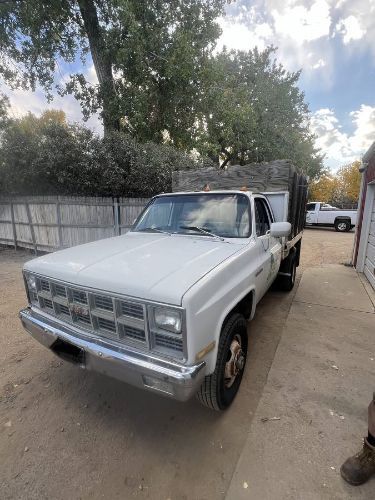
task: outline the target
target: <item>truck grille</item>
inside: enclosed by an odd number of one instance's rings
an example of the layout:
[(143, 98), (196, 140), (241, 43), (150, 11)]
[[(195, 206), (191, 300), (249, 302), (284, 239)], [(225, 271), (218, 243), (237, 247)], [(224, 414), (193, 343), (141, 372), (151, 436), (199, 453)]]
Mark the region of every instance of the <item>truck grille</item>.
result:
[(81, 291), (74, 289), (72, 291), (72, 301), (79, 304), (87, 304), (88, 302), (88, 300), (86, 292)]
[(99, 336), (117, 340), (121, 342), (141, 344), (148, 347), (146, 332), (145, 305), (130, 301), (122, 300), (98, 293), (91, 292), (72, 286), (59, 283), (43, 278), (37, 278), (37, 295), (33, 297), (41, 309), (63, 320), (76, 325)]
[(40, 286), (41, 290), (46, 292), (50, 292), (50, 286), (48, 281), (41, 279), (40, 282)]
[(140, 329), (125, 325), (121, 325), (120, 334), (121, 337), (125, 339), (128, 338), (143, 341), (145, 340), (145, 334), (144, 330), (140, 330)]
[(97, 291), (90, 291), (42, 277), (36, 277), (37, 285), (37, 293), (31, 291), (33, 303), (38, 305), (45, 312), (53, 315), (62, 320), (75, 325), (95, 335), (117, 341), (121, 343), (142, 347), (146, 349), (154, 349), (169, 356), (180, 358), (184, 357), (183, 341), (181, 337), (175, 337), (169, 333), (154, 332), (147, 330), (146, 305), (134, 301), (110, 296)]
[(121, 305), (121, 311), (123, 315), (137, 318), (142, 319), (143, 319), (143, 309), (142, 305), (133, 303), (126, 302), (122, 302)]
[(159, 334), (155, 334), (155, 346), (164, 348), (163, 347), (169, 350), (183, 351), (183, 343), (181, 338), (171, 337)]
[(95, 307), (100, 309), (109, 311), (113, 311), (113, 303), (112, 298), (104, 296), (100, 296), (96, 295), (94, 297), (95, 303)]

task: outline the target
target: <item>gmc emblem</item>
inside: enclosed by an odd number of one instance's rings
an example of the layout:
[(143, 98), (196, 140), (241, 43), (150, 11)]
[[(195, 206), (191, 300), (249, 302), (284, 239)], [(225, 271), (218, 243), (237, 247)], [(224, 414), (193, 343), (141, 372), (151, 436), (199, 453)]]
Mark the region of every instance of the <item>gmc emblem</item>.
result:
[(70, 304), (70, 310), (76, 314), (79, 315), (88, 317), (89, 316), (89, 312), (88, 309), (85, 308), (75, 304)]

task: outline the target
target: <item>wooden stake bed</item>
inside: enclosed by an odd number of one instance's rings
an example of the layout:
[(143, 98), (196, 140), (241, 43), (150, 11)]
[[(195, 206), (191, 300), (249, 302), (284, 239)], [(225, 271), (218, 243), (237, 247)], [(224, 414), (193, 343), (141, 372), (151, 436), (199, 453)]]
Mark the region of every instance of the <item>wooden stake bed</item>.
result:
[(304, 229), (305, 217), (305, 208), (307, 200), (307, 186), (308, 180), (305, 175), (298, 173), (297, 168), (288, 160), (276, 160), (271, 162), (255, 163), (242, 166), (238, 165), (231, 166), (226, 170), (210, 168), (196, 170), (174, 171), (172, 177), (173, 192), (184, 191), (201, 191), (207, 183), (211, 190), (228, 189), (238, 190), (244, 187), (255, 193), (289, 191), (289, 201), (288, 220), (292, 225), (291, 240)]

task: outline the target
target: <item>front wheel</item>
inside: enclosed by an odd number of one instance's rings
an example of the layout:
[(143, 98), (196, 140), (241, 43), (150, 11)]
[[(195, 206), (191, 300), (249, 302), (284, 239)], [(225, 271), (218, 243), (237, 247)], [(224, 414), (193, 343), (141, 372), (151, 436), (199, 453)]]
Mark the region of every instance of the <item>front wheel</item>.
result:
[(246, 361), (248, 341), (247, 334), (247, 320), (240, 314), (234, 313), (227, 321), (224, 325), (220, 337), (215, 370), (211, 375), (206, 376), (200, 389), (197, 395), (198, 400), (204, 405), (216, 411), (222, 411), (229, 407), (233, 401), (238, 391), (242, 378)]
[(335, 221), (335, 230), (338, 232), (346, 232), (350, 231), (351, 227), (351, 223), (348, 221), (342, 220), (339, 220)]

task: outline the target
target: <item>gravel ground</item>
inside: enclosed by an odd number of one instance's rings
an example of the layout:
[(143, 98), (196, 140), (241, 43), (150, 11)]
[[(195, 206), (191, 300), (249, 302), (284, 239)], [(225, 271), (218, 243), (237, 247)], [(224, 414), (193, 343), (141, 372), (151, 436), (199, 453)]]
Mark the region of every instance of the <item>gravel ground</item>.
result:
[[(224, 497), (241, 451), (268, 374), (294, 294), (270, 291), (258, 306), (257, 314), (249, 329), (250, 352), (240, 392), (230, 410), (220, 415), (200, 406), (195, 400), (182, 404), (141, 391), (106, 377), (84, 371), (61, 361), (32, 339), (21, 328), (17, 314), (26, 302), (21, 273), (22, 264), (33, 256), (28, 252), (0, 249), (0, 457), (0, 497), (6, 499), (126, 498), (179, 499), (215, 499)], [(332, 230), (307, 229), (304, 236), (300, 273), (303, 268), (329, 263), (343, 263), (350, 261), (353, 233), (339, 234)]]

